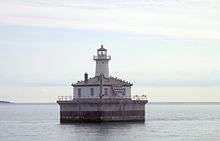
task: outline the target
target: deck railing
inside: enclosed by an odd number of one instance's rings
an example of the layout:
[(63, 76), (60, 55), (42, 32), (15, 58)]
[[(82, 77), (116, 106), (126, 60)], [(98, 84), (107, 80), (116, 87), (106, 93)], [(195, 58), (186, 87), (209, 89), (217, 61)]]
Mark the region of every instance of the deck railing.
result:
[[(74, 97), (72, 96), (58, 96), (58, 101), (70, 101), (74, 99)], [(130, 99), (135, 100), (147, 100), (147, 96), (145, 95), (135, 95)]]
[(145, 95), (134, 95), (132, 98), (132, 100), (147, 100), (147, 96)]
[(73, 96), (58, 96), (58, 101), (69, 101), (73, 100)]

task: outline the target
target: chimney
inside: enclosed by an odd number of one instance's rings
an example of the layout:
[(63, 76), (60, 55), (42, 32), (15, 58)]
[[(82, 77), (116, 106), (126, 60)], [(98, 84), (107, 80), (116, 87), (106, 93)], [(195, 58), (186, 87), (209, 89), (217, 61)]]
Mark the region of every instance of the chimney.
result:
[(88, 73), (85, 73), (84, 76), (84, 81), (87, 82), (88, 82)]

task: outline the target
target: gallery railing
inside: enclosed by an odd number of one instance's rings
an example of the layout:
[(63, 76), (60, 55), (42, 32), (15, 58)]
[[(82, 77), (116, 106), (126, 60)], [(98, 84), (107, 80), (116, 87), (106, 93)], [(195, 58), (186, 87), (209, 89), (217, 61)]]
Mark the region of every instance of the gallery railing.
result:
[(95, 60), (102, 59), (110, 60), (111, 58), (111, 56), (108, 56), (104, 55), (106, 56), (93, 56), (94, 61)]
[(147, 96), (145, 95), (134, 95), (132, 98), (132, 100), (147, 100)]

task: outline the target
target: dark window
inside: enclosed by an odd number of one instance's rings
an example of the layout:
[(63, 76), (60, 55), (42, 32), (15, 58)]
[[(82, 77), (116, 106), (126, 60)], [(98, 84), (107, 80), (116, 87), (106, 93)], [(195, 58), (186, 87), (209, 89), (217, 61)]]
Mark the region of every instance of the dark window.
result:
[(126, 95), (126, 89), (124, 87), (122, 94), (122, 95)]
[(104, 88), (104, 95), (108, 95), (108, 88)]
[(94, 88), (90, 88), (90, 92), (91, 96), (94, 96)]
[(81, 95), (81, 88), (78, 88), (78, 96), (80, 99)]

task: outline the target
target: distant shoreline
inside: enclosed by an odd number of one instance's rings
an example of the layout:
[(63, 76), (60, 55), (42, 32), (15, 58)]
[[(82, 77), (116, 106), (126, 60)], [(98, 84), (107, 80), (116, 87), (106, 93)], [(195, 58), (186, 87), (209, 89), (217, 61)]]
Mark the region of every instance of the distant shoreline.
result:
[(168, 105), (185, 105), (189, 104), (194, 105), (220, 105), (220, 102), (149, 102), (149, 104), (155, 105), (159, 104), (157, 105), (163, 105), (161, 104)]
[(12, 104), (12, 102), (6, 101), (0, 101), (0, 104)]

